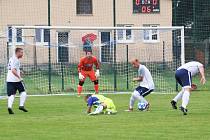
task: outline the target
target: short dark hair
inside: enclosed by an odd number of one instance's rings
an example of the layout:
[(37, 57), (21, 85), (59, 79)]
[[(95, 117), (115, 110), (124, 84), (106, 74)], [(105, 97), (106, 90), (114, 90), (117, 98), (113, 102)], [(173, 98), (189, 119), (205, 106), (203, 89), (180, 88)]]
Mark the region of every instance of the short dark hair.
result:
[(15, 51), (16, 54), (18, 52), (24, 49), (22, 48), (16, 48)]
[(90, 98), (88, 97), (92, 96), (92, 94), (88, 94), (87, 93), (86, 98)]

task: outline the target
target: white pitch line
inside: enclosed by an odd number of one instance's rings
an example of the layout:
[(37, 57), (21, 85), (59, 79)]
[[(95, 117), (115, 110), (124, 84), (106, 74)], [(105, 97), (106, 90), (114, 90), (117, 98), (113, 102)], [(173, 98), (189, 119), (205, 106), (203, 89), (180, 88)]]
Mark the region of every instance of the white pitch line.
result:
[[(44, 94), (30, 95), (26, 95), (29, 97), (42, 97), (57, 96), (77, 96), (77, 93), (63, 94), (64, 93), (60, 94)], [(103, 93), (100, 94), (104, 95), (121, 95), (125, 94), (123, 95), (130, 94), (133, 92), (118, 92), (110, 93), (112, 92), (108, 93), (109, 92), (105, 93), (107, 92)], [(154, 92), (151, 94), (166, 95), (175, 94), (175, 92), (171, 93), (166, 93)], [(9, 97), (5, 96), (0, 96), (0, 99), (6, 99)], [(95, 93), (84, 93), (81, 95), (93, 94)], [(21, 96), (18, 95), (14, 97), (18, 98)]]

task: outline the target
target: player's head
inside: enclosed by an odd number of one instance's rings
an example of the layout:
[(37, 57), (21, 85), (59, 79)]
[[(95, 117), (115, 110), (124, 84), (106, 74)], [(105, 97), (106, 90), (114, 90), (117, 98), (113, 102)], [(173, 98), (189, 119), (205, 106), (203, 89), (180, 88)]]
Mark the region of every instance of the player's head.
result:
[(84, 43), (83, 44), (83, 50), (86, 54), (87, 57), (91, 57), (92, 55), (92, 45), (93, 45), (89, 39), (86, 39)]
[(88, 99), (91, 95), (92, 94), (87, 94), (84, 99), (85, 101), (86, 103)]
[(135, 68), (139, 68), (140, 63), (138, 59), (135, 59), (131, 61), (132, 66)]
[(17, 58), (22, 58), (23, 56), (23, 49), (21, 48), (16, 48), (15, 50), (15, 54)]
[(92, 49), (91, 51), (87, 51), (85, 52), (87, 57), (91, 57), (92, 55)]

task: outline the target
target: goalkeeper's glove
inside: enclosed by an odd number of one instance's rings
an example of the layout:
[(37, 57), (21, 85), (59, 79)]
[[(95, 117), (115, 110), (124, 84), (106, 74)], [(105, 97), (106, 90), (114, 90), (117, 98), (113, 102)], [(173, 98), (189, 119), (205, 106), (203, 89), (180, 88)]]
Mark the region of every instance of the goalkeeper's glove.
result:
[(96, 78), (99, 78), (100, 76), (99, 69), (97, 69), (95, 73)]
[(80, 72), (79, 74), (79, 80), (83, 80), (84, 78), (84, 77)]

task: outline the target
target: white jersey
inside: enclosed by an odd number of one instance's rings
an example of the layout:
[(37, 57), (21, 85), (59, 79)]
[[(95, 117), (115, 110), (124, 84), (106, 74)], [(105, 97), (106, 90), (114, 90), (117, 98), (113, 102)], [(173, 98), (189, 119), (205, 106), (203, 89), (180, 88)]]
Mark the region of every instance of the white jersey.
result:
[(20, 79), (17, 77), (12, 73), (12, 69), (16, 69), (19, 76), (20, 76), (20, 63), (19, 59), (15, 56), (11, 57), (9, 60), (8, 67), (7, 80), (5, 81), (10, 82), (20, 82)]
[(193, 76), (197, 74), (198, 72), (199, 74), (199, 67), (202, 67), (204, 65), (202, 64), (201, 63), (196, 61), (191, 61), (193, 62), (189, 62), (179, 67), (177, 70), (184, 69), (188, 70), (191, 74)]
[(141, 64), (140, 63), (138, 71), (138, 75), (143, 77), (143, 79), (140, 83), (140, 86), (143, 87), (150, 89), (154, 89), (155, 88), (154, 84), (153, 79), (150, 72), (146, 67), (146, 66), (143, 65)]

